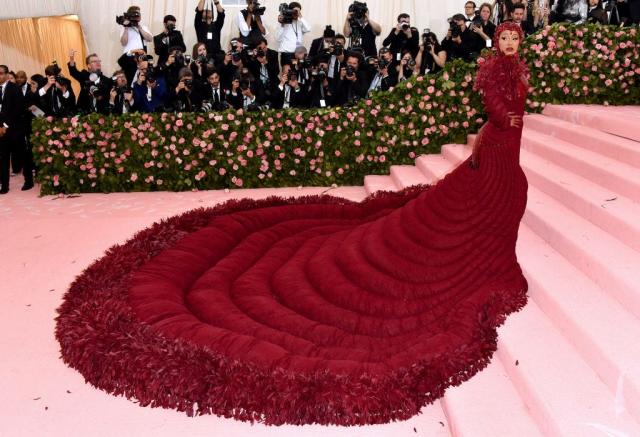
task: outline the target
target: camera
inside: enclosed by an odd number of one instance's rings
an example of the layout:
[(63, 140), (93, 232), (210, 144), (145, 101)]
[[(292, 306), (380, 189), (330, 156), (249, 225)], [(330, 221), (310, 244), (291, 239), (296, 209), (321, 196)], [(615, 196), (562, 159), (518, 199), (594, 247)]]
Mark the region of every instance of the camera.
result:
[(259, 58), (261, 57), (265, 57), (266, 56), (266, 52), (261, 48), (255, 49), (254, 56)]
[(391, 63), (390, 61), (382, 57), (381, 56), (378, 60), (378, 68), (381, 70), (387, 68)]
[(227, 53), (230, 54), (232, 58), (232, 62), (234, 62), (236, 63), (241, 61), (242, 59), (242, 52), (236, 51), (234, 50)]
[(351, 65), (346, 65), (345, 69), (347, 78), (348, 77), (353, 77), (356, 75), (356, 71), (354, 67)]
[(460, 27), (455, 21), (450, 19), (449, 22), (449, 29), (451, 32), (451, 38), (455, 38), (460, 37), (462, 32), (461, 33)]
[(171, 22), (166, 25), (166, 29), (170, 32), (174, 31), (176, 28), (176, 27), (175, 23)]
[(128, 27), (137, 27), (141, 19), (141, 14), (137, 11), (130, 12), (132, 13), (126, 12), (122, 14), (124, 15), (116, 16), (116, 23), (123, 26)]
[(50, 64), (53, 66), (53, 70), (55, 77), (56, 82), (60, 85), (66, 85), (66, 79), (61, 75), (62, 71), (58, 65), (56, 60), (55, 60)]
[(288, 74), (287, 80), (289, 81), (296, 80), (298, 79), (298, 75), (296, 71), (292, 70), (290, 70)]
[(250, 80), (245, 78), (241, 78), (239, 82), (240, 84), (240, 88), (242, 91), (246, 91), (250, 89)]
[(253, 11), (253, 15), (256, 16), (260, 16), (264, 15), (265, 11), (266, 11), (266, 7), (260, 5), (258, 0), (255, 1), (253, 1), (253, 7), (254, 5)]
[(477, 28), (482, 28), (483, 21), (480, 15), (480, 11), (476, 11), (474, 17), (471, 22), (471, 25)]
[(193, 86), (193, 80), (191, 79), (185, 79), (184, 82), (185, 87), (190, 88)]
[(298, 11), (294, 9), (289, 7), (288, 3), (282, 3), (279, 7), (279, 13), (282, 17), (282, 24), (290, 24), (298, 18)]
[[(349, 6), (348, 12), (353, 14), (352, 17), (352, 21), (356, 21), (358, 24), (364, 20), (368, 9), (366, 2), (353, 1), (355, 2)], [(352, 25), (353, 28), (353, 22)]]
[(408, 30), (411, 27), (409, 23), (403, 22), (401, 26), (401, 29), (404, 31)]
[(323, 80), (327, 78), (327, 72), (325, 69), (321, 68), (320, 68), (316, 71), (312, 71), (312, 77), (314, 77), (320, 80)]
[(120, 96), (125, 94), (126, 93), (131, 93), (132, 91), (132, 90), (129, 86), (125, 85), (126, 86), (116, 87), (114, 88), (117, 94), (120, 95)]
[(303, 58), (305, 59), (299, 60), (296, 59), (292, 60), (292, 65), (298, 69), (307, 69), (312, 68), (313, 64), (311, 60), (307, 58)]
[(344, 47), (342, 44), (338, 43), (336, 43), (333, 47), (333, 54), (336, 56), (342, 56), (344, 52)]
[(195, 62), (197, 62), (201, 64), (202, 65), (204, 65), (208, 63), (208, 58), (204, 55), (199, 55), (195, 60)]

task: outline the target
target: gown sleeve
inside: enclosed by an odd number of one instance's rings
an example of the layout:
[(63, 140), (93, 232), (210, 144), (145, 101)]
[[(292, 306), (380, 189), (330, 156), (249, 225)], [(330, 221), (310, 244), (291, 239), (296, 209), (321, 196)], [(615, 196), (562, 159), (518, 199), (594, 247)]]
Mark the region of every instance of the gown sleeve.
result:
[(510, 112), (505, 104), (504, 99), (496, 90), (491, 87), (488, 87), (483, 90), (483, 99), (485, 107), (489, 120), (495, 125), (502, 129), (508, 129), (510, 121), (508, 114)]

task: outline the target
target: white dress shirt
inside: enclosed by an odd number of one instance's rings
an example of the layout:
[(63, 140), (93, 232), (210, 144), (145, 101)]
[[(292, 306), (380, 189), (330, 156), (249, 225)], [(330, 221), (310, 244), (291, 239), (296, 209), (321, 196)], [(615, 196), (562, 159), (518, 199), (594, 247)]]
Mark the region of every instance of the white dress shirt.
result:
[[(144, 49), (144, 46), (142, 36), (138, 30), (134, 28), (130, 27), (123, 27), (122, 34), (128, 33), (128, 40), (127, 44), (123, 48), (123, 53), (127, 53), (133, 50)], [(150, 33), (149, 29), (145, 25), (140, 25), (144, 32)]]
[(297, 47), (303, 46), (303, 36), (311, 31), (311, 27), (304, 18), (302, 18), (289, 24), (281, 24), (276, 33), (276, 40), (280, 43), (279, 52), (284, 53), (294, 53)]

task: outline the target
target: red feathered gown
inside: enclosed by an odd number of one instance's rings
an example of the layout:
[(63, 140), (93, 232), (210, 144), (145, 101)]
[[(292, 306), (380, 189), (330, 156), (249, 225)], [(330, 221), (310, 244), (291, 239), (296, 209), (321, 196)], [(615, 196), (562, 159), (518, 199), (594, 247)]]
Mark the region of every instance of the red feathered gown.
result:
[[(525, 93), (509, 99), (494, 89), (483, 90), (489, 120), (480, 133), (479, 169), (472, 169), (468, 159), (434, 186), (423, 186), (400, 193), (379, 193), (360, 203), (324, 196), (256, 201), (238, 201), (171, 219), (139, 235), (128, 246), (140, 257), (129, 261), (129, 252), (113, 252), (121, 272), (108, 272), (115, 285), (94, 298), (103, 303), (97, 313), (112, 305), (119, 314), (89, 331), (90, 322), (76, 323), (71, 302), (60, 311), (58, 331), (64, 357), (96, 386), (137, 399), (139, 404), (175, 408), (190, 414), (212, 414), (271, 424), (373, 424), (409, 418), (442, 395), (447, 387), (460, 384), (488, 365), (497, 343), (496, 329), (510, 313), (525, 306), (527, 283), (517, 262), (515, 250), (518, 229), (527, 201), (527, 182), (519, 163), (521, 128), (509, 127), (508, 111), (523, 115)], [(95, 333), (106, 326), (123, 333), (106, 338)], [(97, 281), (86, 280), (84, 288), (96, 287)], [(115, 304), (116, 295), (127, 301)]]

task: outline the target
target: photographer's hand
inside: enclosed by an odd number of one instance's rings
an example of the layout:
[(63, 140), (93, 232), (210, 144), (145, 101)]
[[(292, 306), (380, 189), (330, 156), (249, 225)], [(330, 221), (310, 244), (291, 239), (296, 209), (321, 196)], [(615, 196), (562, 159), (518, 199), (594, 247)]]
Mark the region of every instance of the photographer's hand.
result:
[(143, 85), (146, 79), (145, 75), (146, 74), (142, 73), (140, 75), (139, 73), (137, 80), (137, 84), (141, 86)]
[(181, 90), (185, 90), (186, 88), (186, 87), (183, 81), (179, 82), (176, 88), (175, 89), (176, 94), (178, 94)]
[(278, 22), (282, 25), (280, 26), (284, 26), (284, 17), (281, 15), (279, 15), (277, 21), (278, 19)]
[(75, 49), (70, 49), (69, 54), (69, 64), (73, 66), (74, 66), (76, 62), (75, 59), (75, 54), (77, 53)]
[(125, 100), (129, 102), (131, 105), (133, 102), (133, 93), (131, 92), (125, 92), (124, 95)]
[(343, 80), (346, 78), (346, 70), (343, 66), (340, 70), (340, 79)]
[(56, 81), (55, 76), (48, 76), (47, 78), (47, 82), (44, 86), (43, 89), (45, 89), (45, 91), (48, 91), (51, 86), (55, 85)]
[(111, 104), (113, 104), (115, 103), (115, 99), (117, 96), (117, 92), (116, 88), (112, 88), (112, 89), (110, 92), (110, 99), (109, 99)]
[(165, 64), (166, 66), (170, 66), (170, 65), (174, 64), (175, 60), (175, 55), (171, 54), (172, 55), (169, 55)]

